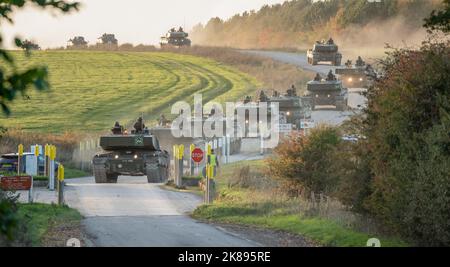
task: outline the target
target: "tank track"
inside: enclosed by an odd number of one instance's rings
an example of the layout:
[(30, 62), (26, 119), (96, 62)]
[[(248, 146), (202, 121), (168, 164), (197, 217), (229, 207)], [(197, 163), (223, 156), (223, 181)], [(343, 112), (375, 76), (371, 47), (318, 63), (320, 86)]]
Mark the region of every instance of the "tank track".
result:
[(152, 164), (150, 166), (150, 164), (146, 166), (146, 172), (148, 183), (163, 183), (167, 182), (168, 176), (168, 169), (165, 167)]
[(93, 171), (96, 184), (97, 183), (117, 183), (118, 175), (113, 174), (109, 174), (107, 173), (105, 168), (103, 167), (94, 165), (93, 167)]

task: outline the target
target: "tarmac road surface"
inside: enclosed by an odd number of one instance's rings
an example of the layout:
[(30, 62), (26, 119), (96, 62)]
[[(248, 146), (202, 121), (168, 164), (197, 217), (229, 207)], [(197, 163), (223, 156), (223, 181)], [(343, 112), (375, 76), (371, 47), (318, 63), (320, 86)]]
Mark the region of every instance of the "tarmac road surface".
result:
[(332, 69), (334, 74), (336, 66), (326, 65), (312, 65), (307, 62), (306, 52), (293, 53), (293, 52), (272, 51), (250, 50), (240, 50), (246, 53), (253, 54), (270, 58), (274, 60), (290, 64), (295, 65), (305, 70), (311, 71), (316, 73), (320, 73), (322, 75), (326, 75)]
[[(188, 247), (205, 246), (261, 246), (261, 244), (248, 240), (243, 237), (219, 227), (199, 222), (186, 215), (202, 202), (201, 197), (190, 193), (183, 193), (161, 189), (159, 184), (148, 184), (145, 177), (134, 177), (120, 176), (117, 184), (95, 184), (93, 177), (82, 178), (66, 180), (65, 200), (70, 207), (78, 209), (84, 217), (83, 224), (92, 246), (161, 246), (165, 247), (176, 246)], [(42, 193), (38, 198), (46, 198)]]

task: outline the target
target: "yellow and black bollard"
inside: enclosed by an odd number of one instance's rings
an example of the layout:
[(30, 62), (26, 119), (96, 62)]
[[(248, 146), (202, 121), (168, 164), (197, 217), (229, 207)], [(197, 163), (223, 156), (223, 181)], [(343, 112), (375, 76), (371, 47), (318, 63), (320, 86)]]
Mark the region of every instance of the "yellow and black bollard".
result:
[(18, 146), (18, 156), (17, 169), (17, 173), (19, 176), (22, 172), (21, 170), (22, 166), (21, 161), (22, 161), (23, 151), (24, 153), (23, 149), (23, 145), (21, 144), (20, 144)]
[(58, 172), (57, 176), (58, 184), (58, 205), (63, 205), (64, 203), (64, 167), (61, 163), (58, 167)]

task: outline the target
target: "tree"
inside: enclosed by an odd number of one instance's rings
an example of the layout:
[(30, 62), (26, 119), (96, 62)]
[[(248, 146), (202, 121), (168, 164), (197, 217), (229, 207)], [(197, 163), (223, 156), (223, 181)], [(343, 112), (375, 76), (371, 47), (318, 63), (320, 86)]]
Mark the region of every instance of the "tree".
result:
[(450, 0), (443, 0), (444, 8), (445, 9), (441, 10), (437, 11), (437, 10), (432, 11), (432, 13), (429, 18), (426, 18), (425, 21), (424, 27), (428, 28), (430, 31), (437, 30), (447, 33), (450, 32)]
[[(0, 62), (3, 62), (0, 66), (0, 104), (4, 113), (9, 115), (10, 111), (7, 103), (14, 100), (18, 93), (23, 94), (30, 86), (34, 86), (38, 90), (44, 90), (49, 88), (48, 77), (48, 72), (46, 67), (38, 67), (28, 68), (20, 71), (10, 52), (3, 49), (2, 37), (0, 34)], [(32, 4), (44, 8), (51, 8), (62, 11), (64, 13), (73, 10), (78, 10), (79, 3), (68, 3), (64, 1), (50, 0), (0, 0), (0, 24), (5, 20), (13, 24), (12, 15), (14, 11), (23, 7), (27, 4)], [(13, 239), (15, 228), (18, 224), (18, 220), (16, 214), (16, 201), (0, 190), (0, 243), (5, 237), (9, 240)], [(15, 41), (16, 47), (24, 47), (28, 53), (31, 47), (16, 37)]]

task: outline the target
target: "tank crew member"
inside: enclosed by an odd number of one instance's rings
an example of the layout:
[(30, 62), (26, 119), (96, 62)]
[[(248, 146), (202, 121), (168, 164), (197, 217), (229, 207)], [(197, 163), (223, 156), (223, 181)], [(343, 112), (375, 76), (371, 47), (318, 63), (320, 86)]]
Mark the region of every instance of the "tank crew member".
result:
[(122, 127), (118, 121), (116, 121), (114, 126), (111, 130), (113, 134), (118, 135), (123, 133), (123, 125)]
[(335, 81), (336, 79), (335, 75), (333, 74), (332, 70), (330, 70), (327, 76), (327, 79), (325, 80), (330, 81)]
[(359, 55), (358, 58), (356, 62), (356, 66), (357, 66), (361, 67), (365, 65), (365, 63)]
[(243, 103), (245, 104), (250, 103), (252, 99), (251, 98), (251, 97), (247, 95), (244, 100)]
[(135, 122), (134, 127), (137, 134), (142, 133), (145, 127), (145, 123), (144, 125), (142, 117), (139, 117), (137, 121)]
[(272, 98), (273, 97), (279, 97), (279, 92), (277, 90), (273, 90)]
[(294, 84), (292, 84), (291, 87), (292, 96), (297, 96), (296, 92), (296, 88)]
[(161, 113), (158, 125), (161, 126), (165, 126), (167, 120), (166, 119), (163, 113), (162, 115)]
[(181, 32), (183, 32), (183, 28), (180, 26), (178, 31)]
[(330, 38), (327, 43), (327, 44), (331, 45), (334, 44), (334, 40), (330, 37)]
[(322, 79), (321, 75), (320, 75), (318, 72), (314, 78), (314, 81), (316, 81), (320, 82)]
[(267, 96), (263, 90), (261, 90), (259, 96), (259, 101), (262, 102), (266, 102), (268, 101), (268, 97)]
[(351, 60), (347, 60), (347, 63), (346, 61), (345, 65), (347, 68), (351, 68), (352, 66), (352, 61)]

